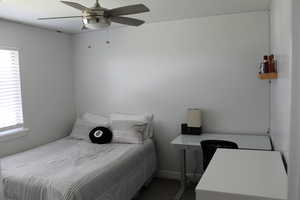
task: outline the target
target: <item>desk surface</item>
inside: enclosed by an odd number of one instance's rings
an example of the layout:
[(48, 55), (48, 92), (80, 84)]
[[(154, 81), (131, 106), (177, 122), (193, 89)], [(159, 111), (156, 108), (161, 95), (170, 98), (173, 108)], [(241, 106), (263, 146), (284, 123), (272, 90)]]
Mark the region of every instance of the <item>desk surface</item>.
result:
[(207, 200), (214, 199), (216, 200), (223, 199), (241, 200), (248, 199), (258, 200), (257, 199), (287, 200), (287, 175), (284, 168), (281, 156), (279, 152), (264, 151), (242, 150), (218, 149), (204, 174), (196, 188), (196, 199)]
[(235, 134), (221, 134), (207, 133), (203, 133), (205, 134), (197, 135), (181, 135), (174, 139), (171, 143), (172, 144), (179, 148), (197, 148), (201, 147), (200, 142), (204, 140), (225, 140), (234, 142), (238, 145), (240, 149), (244, 149), (265, 150), (272, 150), (272, 148), (269, 136), (263, 135), (257, 135)]

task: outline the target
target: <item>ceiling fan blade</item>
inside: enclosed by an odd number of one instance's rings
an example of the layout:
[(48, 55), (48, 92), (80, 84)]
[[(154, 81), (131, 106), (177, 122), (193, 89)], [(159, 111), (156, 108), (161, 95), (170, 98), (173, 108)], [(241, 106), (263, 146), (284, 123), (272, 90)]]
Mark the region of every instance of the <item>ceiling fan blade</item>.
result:
[(64, 1), (60, 1), (65, 4), (81, 11), (89, 10), (90, 9), (80, 4), (74, 2)]
[(66, 16), (64, 17), (54, 17), (42, 18), (38, 18), (38, 20), (48, 20), (57, 19), (61, 19), (76, 18), (81, 18), (84, 16)]
[(127, 25), (132, 26), (139, 26), (145, 23), (145, 21), (133, 18), (123, 17), (110, 17), (110, 20), (113, 22)]
[(149, 8), (142, 4), (135, 4), (137, 5), (133, 5), (122, 7), (117, 8), (106, 11), (106, 14), (108, 14), (108, 16), (117, 16), (126, 15), (142, 13), (151, 11), (149, 9)]

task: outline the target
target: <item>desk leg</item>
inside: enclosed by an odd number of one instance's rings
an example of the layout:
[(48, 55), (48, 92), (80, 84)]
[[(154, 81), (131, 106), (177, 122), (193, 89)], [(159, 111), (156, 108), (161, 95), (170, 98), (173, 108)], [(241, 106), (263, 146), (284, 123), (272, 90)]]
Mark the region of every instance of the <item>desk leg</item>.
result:
[(187, 181), (186, 172), (186, 151), (187, 150), (183, 149), (181, 151), (180, 149), (181, 163), (181, 179), (180, 188), (175, 197), (175, 200), (181, 200), (182, 197), (186, 189), (186, 179)]

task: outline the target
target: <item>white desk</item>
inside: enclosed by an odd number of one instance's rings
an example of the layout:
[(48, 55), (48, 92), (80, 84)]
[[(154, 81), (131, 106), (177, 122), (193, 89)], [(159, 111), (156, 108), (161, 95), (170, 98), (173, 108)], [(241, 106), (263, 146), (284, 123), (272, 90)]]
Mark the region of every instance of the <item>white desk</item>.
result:
[(222, 149), (218, 149), (196, 188), (196, 200), (263, 200), (287, 200), (287, 175), (285, 171), (281, 156), (279, 152), (263, 151), (242, 150)]
[(200, 142), (204, 140), (224, 140), (234, 142), (238, 145), (239, 149), (244, 149), (265, 150), (272, 150), (272, 148), (269, 136), (263, 135), (253, 135), (247, 134), (249, 135), (235, 134), (222, 134), (204, 133), (206, 134), (196, 135), (198, 136), (192, 135), (181, 135), (174, 139), (171, 143), (172, 144), (176, 146), (177, 148), (181, 149), (200, 148), (201, 146)]
[(201, 148), (200, 142), (204, 140), (224, 140), (231, 141), (236, 143), (240, 149), (245, 149), (262, 150), (271, 151), (272, 147), (269, 136), (263, 135), (238, 134), (220, 134), (208, 133), (204, 133), (196, 136), (194, 135), (180, 135), (174, 139), (171, 143), (173, 145), (180, 150), (181, 160), (181, 186), (178, 192), (175, 197), (175, 200), (180, 200), (186, 188), (186, 151), (190, 149)]

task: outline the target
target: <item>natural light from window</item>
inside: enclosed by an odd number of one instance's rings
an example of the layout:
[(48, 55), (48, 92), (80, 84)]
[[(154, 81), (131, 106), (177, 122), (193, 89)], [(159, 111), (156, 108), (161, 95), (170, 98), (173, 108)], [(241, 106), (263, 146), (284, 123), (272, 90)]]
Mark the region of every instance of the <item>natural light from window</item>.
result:
[(23, 114), (22, 107), (21, 86), (20, 76), (19, 57), (19, 52), (16, 50), (10, 50), (0, 49), (0, 131), (11, 130), (9, 129), (19, 128), (23, 126)]

